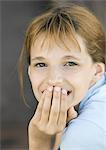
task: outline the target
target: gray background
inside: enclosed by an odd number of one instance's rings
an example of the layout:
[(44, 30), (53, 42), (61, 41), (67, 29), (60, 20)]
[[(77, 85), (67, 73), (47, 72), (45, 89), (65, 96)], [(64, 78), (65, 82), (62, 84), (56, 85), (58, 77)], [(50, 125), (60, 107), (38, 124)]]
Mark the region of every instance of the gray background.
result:
[[(0, 31), (1, 35), (0, 46), (1, 50), (0, 51), (0, 102), (0, 111), (1, 135), (1, 150), (19, 150), (28, 149), (27, 134), (27, 129), (28, 123), (35, 110), (36, 103), (32, 93), (28, 79), (27, 75), (26, 78), (26, 90), (27, 102), (30, 106), (31, 108), (26, 107), (21, 97), (20, 98), (19, 82), (17, 72), (17, 64), (19, 55), (22, 45), (25, 33), (25, 31), (29, 23), (32, 19), (34, 17), (39, 14), (44, 10), (51, 4), (50, 0), (49, 1), (43, 0), (45, 1), (38, 0), (40, 1), (32, 0), (34, 1), (26, 0), (28, 1), (21, 0), (23, 1), (17, 1), (4, 0), (0, 1), (0, 18), (0, 27), (1, 25)], [(90, 8), (103, 24), (103, 25), (106, 30), (106, 1), (100, 0), (95, 0), (89, 1), (83, 0), (79, 0), (81, 4), (85, 5), (89, 8)], [(79, 3), (76, 0), (75, 3)], [(72, 2), (71, 0), (69, 1)]]

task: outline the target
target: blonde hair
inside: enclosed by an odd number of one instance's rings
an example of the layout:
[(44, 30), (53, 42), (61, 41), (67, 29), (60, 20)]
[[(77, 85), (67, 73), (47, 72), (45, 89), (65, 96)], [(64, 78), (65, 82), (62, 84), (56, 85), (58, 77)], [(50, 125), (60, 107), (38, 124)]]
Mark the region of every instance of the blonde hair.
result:
[(80, 35), (83, 39), (86, 46), (86, 48), (94, 63), (95, 62), (100, 62), (105, 63), (105, 34), (103, 30), (103, 28), (101, 24), (95, 16), (86, 8), (76, 5), (72, 4), (63, 6), (59, 6), (51, 8), (51, 9), (39, 16), (34, 19), (29, 26), (26, 33), (25, 40), (20, 56), (19, 61), (19, 65), (20, 81), (22, 89), (23, 89), (23, 68), (24, 64), (25, 56), (27, 56), (28, 63), (30, 64), (30, 53), (31, 47), (38, 38), (44, 33), (45, 37), (42, 43), (42, 46), (49, 36), (49, 39), (53, 39), (57, 44), (62, 43), (68, 50), (69, 46), (69, 42), (64, 43), (64, 38), (68, 39), (71, 43), (73, 43), (80, 48), (78, 42), (76, 38), (76, 34)]

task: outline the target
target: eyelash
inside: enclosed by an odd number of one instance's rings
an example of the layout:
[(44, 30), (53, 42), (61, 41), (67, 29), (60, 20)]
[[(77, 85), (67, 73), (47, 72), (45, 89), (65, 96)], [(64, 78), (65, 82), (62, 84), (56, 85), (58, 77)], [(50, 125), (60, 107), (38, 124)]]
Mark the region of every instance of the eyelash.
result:
[[(78, 64), (72, 61), (68, 62), (63, 66), (69, 67), (68, 66), (72, 67), (73, 66), (77, 66)], [(38, 63), (33, 66), (39, 68), (47, 67), (47, 64), (43, 63)], [(71, 65), (66, 65), (69, 64)], [(43, 66), (42, 67), (42, 65), (43, 65)]]
[(72, 64), (68, 66), (70, 66), (70, 67), (78, 65), (78, 64), (72, 61), (68, 62), (64, 65), (68, 64)]
[[(48, 66), (44, 63), (38, 63), (34, 65), (34, 66), (38, 68), (46, 67)], [(46, 66), (41, 66), (39, 65), (43, 65), (42, 64)]]

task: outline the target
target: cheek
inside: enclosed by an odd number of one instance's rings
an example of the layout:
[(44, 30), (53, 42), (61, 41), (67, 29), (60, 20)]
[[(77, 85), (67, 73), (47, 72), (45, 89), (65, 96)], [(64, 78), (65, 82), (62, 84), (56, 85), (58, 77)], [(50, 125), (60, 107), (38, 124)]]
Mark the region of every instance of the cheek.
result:
[(70, 73), (68, 74), (67, 75), (66, 73), (65, 78), (72, 87), (77, 87), (81, 84), (82, 80), (79, 75)]
[(78, 104), (79, 104), (80, 100), (81, 102), (83, 98), (84, 98), (88, 91), (89, 87), (90, 81), (86, 79), (87, 78), (82, 75), (81, 77), (78, 73), (77, 75), (71, 76), (67, 76), (67, 79), (70, 84), (71, 87), (73, 91), (72, 95), (69, 97), (69, 105), (72, 104), (74, 106)]
[(82, 69), (84, 70), (80, 70), (79, 72), (75, 73), (74, 72), (70, 73), (67, 75), (66, 76), (67, 80), (73, 85), (77, 87), (85, 86), (89, 86), (91, 83), (93, 77), (91, 76), (93, 76), (91, 72), (90, 74), (90, 71), (86, 70)]
[(31, 81), (32, 86), (36, 86), (35, 87), (39, 85), (43, 77), (42, 78), (42, 74), (37, 73), (33, 71), (31, 71), (30, 79)]
[(39, 85), (41, 81), (40, 75), (39, 77), (36, 73), (36, 75), (32, 74), (31, 73), (30, 79), (33, 90), (34, 91), (36, 91), (39, 86)]
[(35, 76), (31, 76), (30, 79), (32, 87), (37, 87), (39, 83), (39, 77)]
[(32, 88), (34, 95), (38, 102), (39, 100), (41, 95), (39, 93), (39, 87), (41, 86), (45, 79), (45, 78), (44, 74), (43, 76), (41, 72), (41, 74), (36, 73), (33, 71), (32, 71), (30, 76), (30, 80), (31, 82)]

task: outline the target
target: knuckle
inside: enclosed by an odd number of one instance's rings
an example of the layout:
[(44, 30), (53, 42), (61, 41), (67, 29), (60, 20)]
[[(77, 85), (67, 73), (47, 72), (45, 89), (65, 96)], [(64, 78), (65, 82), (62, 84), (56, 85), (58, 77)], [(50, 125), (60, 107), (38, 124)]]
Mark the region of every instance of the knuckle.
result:
[(56, 133), (52, 130), (46, 130), (46, 133), (49, 135), (54, 135)]
[(61, 121), (61, 125), (60, 123), (58, 131), (61, 132), (64, 130), (65, 126)]
[(41, 122), (39, 122), (38, 127), (41, 132), (45, 132), (46, 131), (46, 127), (45, 124), (44, 124)]
[(47, 131), (46, 129), (47, 134), (52, 135), (56, 134), (57, 132), (57, 126), (58, 125), (54, 124), (49, 123), (47, 126)]
[(77, 116), (77, 114), (75, 112), (73, 115), (72, 113), (72, 118), (76, 118)]
[(32, 118), (28, 125), (28, 131), (31, 131), (37, 127), (38, 129), (38, 125), (34, 120), (33, 122)]
[(48, 132), (50, 133), (48, 134), (53, 135), (57, 133), (57, 131), (53, 129)]

